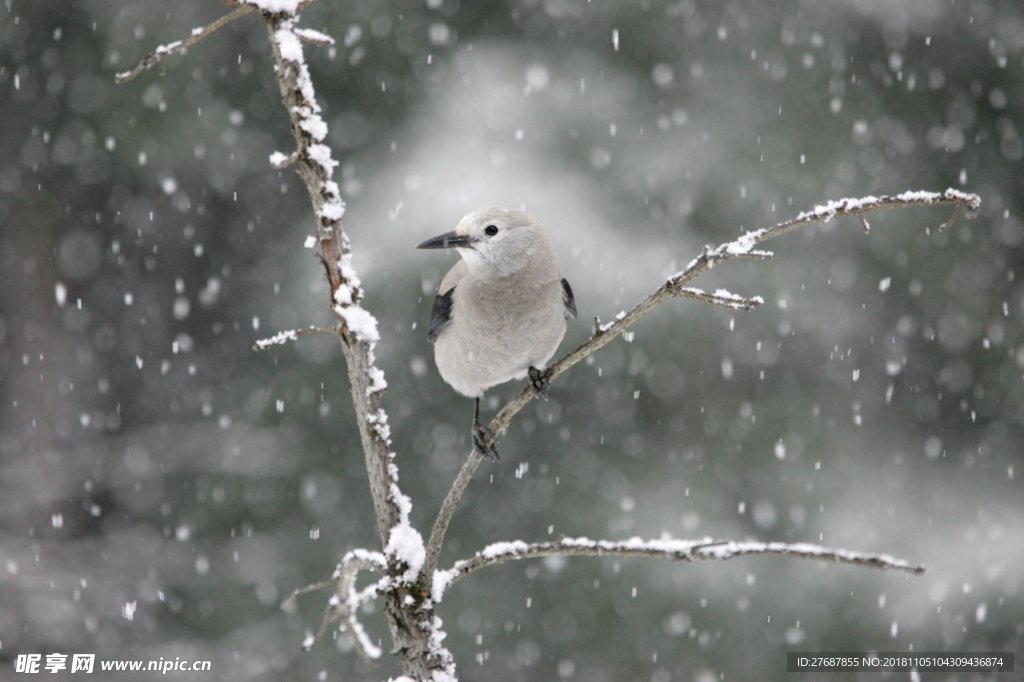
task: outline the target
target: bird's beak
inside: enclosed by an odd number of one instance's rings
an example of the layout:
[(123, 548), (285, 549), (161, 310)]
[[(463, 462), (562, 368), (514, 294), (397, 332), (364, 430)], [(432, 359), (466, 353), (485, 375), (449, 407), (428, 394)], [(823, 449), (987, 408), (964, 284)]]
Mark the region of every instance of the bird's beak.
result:
[(470, 238), (466, 235), (458, 235), (455, 231), (451, 231), (426, 240), (416, 246), (419, 249), (434, 249), (445, 248), (470, 247)]

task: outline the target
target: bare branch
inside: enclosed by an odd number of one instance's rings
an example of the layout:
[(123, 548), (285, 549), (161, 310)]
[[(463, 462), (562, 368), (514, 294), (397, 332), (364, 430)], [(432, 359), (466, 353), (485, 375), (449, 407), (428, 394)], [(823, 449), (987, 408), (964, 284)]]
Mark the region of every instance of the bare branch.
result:
[(898, 570), (913, 574), (922, 574), (925, 568), (885, 554), (866, 553), (805, 543), (719, 541), (708, 538), (697, 540), (682, 540), (668, 539), (646, 540), (635, 538), (624, 541), (592, 540), (587, 538), (564, 538), (559, 541), (528, 543), (522, 541), (502, 542), (489, 545), (469, 559), (456, 562), (450, 569), (435, 572), (433, 593), (435, 601), (439, 601), (448, 587), (457, 580), (483, 568), (509, 561), (554, 556), (606, 556), (660, 558), (678, 561), (724, 560), (747, 555), (775, 555), (851, 564), (870, 568)]
[[(619, 313), (614, 322), (603, 325), (598, 324), (592, 337), (554, 363), (544, 374), (552, 382), (566, 371), (622, 334), (656, 306), (680, 294), (688, 283), (720, 262), (727, 260), (770, 257), (770, 253), (754, 249), (757, 245), (805, 226), (828, 221), (835, 217), (851, 215), (862, 217), (865, 213), (888, 209), (935, 205), (953, 205), (970, 213), (977, 211), (981, 201), (978, 195), (948, 189), (940, 193), (921, 191), (906, 192), (893, 196), (870, 197), (832, 201), (771, 227), (748, 232), (736, 239), (713, 248), (705, 247), (701, 254), (628, 312)], [(442, 504), (434, 523), (427, 547), (424, 576), (433, 575), (449, 524), (462, 496), (483, 458), (473, 449), (463, 464)], [(527, 386), (493, 418), (489, 426), (491, 433), (500, 436), (518, 413), (536, 396), (531, 386)]]
[(870, 234), (871, 230), (870, 224), (864, 216), (863, 214), (857, 214), (863, 228), (865, 235)]
[(335, 580), (332, 576), (332, 578), (319, 581), (294, 590), (281, 604), (282, 610), (290, 611), (295, 608), (298, 598), (306, 594), (324, 589), (335, 584)]
[(948, 220), (943, 223), (939, 226), (939, 231), (942, 232), (948, 229), (953, 226), (959, 217), (961, 213), (962, 206), (958, 204), (955, 208), (953, 213)]
[(336, 334), (336, 329), (329, 327), (311, 326), (306, 328), (290, 330), (285, 330), (277, 333), (270, 337), (262, 338), (253, 343), (252, 349), (258, 352), (266, 350), (274, 346), (283, 345), (291, 341), (295, 341), (299, 338), (305, 336), (321, 334)]

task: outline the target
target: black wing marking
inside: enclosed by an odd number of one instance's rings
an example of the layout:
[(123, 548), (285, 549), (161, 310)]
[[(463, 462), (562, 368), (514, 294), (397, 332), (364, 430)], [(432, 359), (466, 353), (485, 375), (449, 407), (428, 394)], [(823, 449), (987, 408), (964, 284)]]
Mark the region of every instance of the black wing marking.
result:
[(575, 319), (577, 316), (577, 310), (573, 292), (567, 280), (563, 278), (561, 281), (562, 289), (562, 297), (565, 308), (565, 317)]
[(445, 293), (436, 296), (431, 313), (431, 317), (428, 335), (428, 340), (433, 343), (438, 337), (444, 328), (451, 322), (452, 316), (452, 299), (454, 286)]

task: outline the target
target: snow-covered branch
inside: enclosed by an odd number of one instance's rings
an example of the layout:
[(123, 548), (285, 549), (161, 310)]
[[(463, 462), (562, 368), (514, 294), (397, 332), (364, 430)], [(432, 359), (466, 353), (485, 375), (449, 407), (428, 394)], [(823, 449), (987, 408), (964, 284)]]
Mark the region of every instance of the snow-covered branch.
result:
[[(340, 324), (336, 330), (346, 358), (353, 399), (375, 505), (378, 530), (384, 545), (388, 542), (393, 528), (407, 521), (409, 501), (398, 489), (397, 468), (393, 467), (388, 420), (379, 399), (385, 384), (383, 372), (375, 365), (374, 348), (379, 338), (376, 319), (361, 304), (363, 289), (352, 262), (349, 240), (341, 224), (344, 208), (338, 185), (331, 179), (336, 163), (326, 143), (327, 125), (320, 115), (320, 109), (304, 57), (302, 43), (295, 33), (298, 16), (284, 12), (264, 15), (276, 64), (276, 73), (283, 102), (289, 114), (296, 148), (292, 165), (306, 186), (317, 223), (317, 243), (329, 285), (332, 308)], [(286, 0), (258, 0), (281, 3)]]
[(336, 330), (329, 327), (310, 326), (305, 328), (288, 330), (281, 331), (269, 337), (262, 338), (254, 342), (252, 349), (256, 351), (263, 351), (275, 346), (284, 345), (293, 341), (297, 341), (300, 337), (313, 335), (326, 334), (335, 334)]
[(594, 540), (587, 538), (565, 538), (555, 541), (528, 543), (522, 541), (500, 542), (488, 545), (469, 559), (458, 561), (449, 569), (436, 571), (433, 578), (433, 598), (438, 602), (452, 583), (482, 568), (510, 561), (553, 556), (628, 557), (663, 558), (677, 561), (724, 560), (747, 555), (774, 555), (850, 564), (869, 568), (898, 570), (914, 574), (924, 573), (924, 567), (884, 554), (866, 553), (805, 543), (758, 542), (750, 541), (724, 541), (707, 538), (696, 540), (658, 539), (646, 540), (636, 537), (623, 541)]
[[(265, 8), (263, 15), (269, 33), (282, 100), (289, 114), (296, 147), (292, 165), (306, 185), (317, 222), (317, 236), (334, 314), (339, 322), (337, 332), (347, 363), (347, 369), (375, 511), (376, 524), (382, 541), (389, 577), (385, 609), (395, 650), (399, 652), (406, 672), (420, 679), (454, 677), (454, 661), (442, 644), (445, 635), (429, 606), (422, 608), (423, 600), (414, 585), (422, 571), (425, 555), (423, 538), (409, 522), (411, 502), (398, 487), (398, 468), (390, 448), (390, 425), (380, 400), (386, 385), (383, 371), (375, 365), (374, 347), (379, 338), (376, 318), (362, 306), (363, 288), (353, 266), (349, 240), (340, 223), (344, 210), (338, 185), (330, 178), (337, 163), (326, 143), (327, 131), (304, 57), (301, 36), (296, 33), (297, 15), (287, 12), (272, 13)], [(297, 3), (297, 0), (249, 0), (266, 4)], [(362, 630), (349, 623), (358, 638)]]
[[(981, 201), (978, 195), (948, 189), (943, 192), (910, 191), (892, 196), (853, 198), (831, 201), (774, 226), (744, 233), (736, 239), (713, 248), (707, 247), (681, 271), (670, 277), (653, 292), (634, 307), (617, 315), (612, 323), (595, 325), (594, 335), (551, 365), (544, 374), (552, 382), (565, 372), (625, 332), (655, 307), (675, 297), (682, 297), (749, 311), (762, 300), (758, 297), (745, 298), (721, 290), (712, 294), (687, 287), (688, 283), (720, 262), (736, 259), (764, 259), (773, 257), (771, 252), (755, 249), (763, 242), (812, 224), (827, 222), (836, 217), (849, 216), (857, 217), (867, 226), (864, 214), (880, 210), (937, 205), (950, 205), (955, 207), (954, 215), (939, 228), (944, 230), (963, 210), (970, 214), (977, 210)], [(483, 459), (474, 448), (470, 453), (456, 477), (436, 517), (428, 543), (424, 575), (433, 575), (448, 527), (465, 490)], [(515, 415), (534, 399), (535, 391), (528, 385), (495, 416), (489, 425), (490, 433), (500, 435), (510, 424)]]
[(370, 640), (358, 619), (358, 612), (361, 607), (376, 598), (390, 587), (392, 581), (386, 576), (362, 590), (356, 590), (356, 580), (359, 573), (365, 571), (386, 572), (388, 567), (386, 558), (382, 554), (362, 549), (348, 551), (338, 565), (331, 579), (318, 582), (294, 591), (281, 607), (291, 610), (299, 596), (329, 587), (335, 587), (335, 593), (329, 600), (324, 612), (320, 628), (316, 634), (307, 636), (303, 643), (304, 649), (309, 650), (322, 639), (331, 625), (340, 621), (342, 629), (350, 631), (358, 644), (362, 653), (372, 659), (380, 658), (381, 649)]
[(205, 26), (194, 28), (187, 38), (159, 46), (152, 52), (146, 55), (135, 67), (130, 70), (116, 74), (115, 79), (118, 84), (123, 84), (129, 82), (145, 71), (163, 62), (169, 57), (181, 53), (225, 26), (257, 10), (253, 5), (244, 5), (225, 15)]
[[(115, 74), (115, 81), (119, 84), (127, 83), (154, 66), (162, 64), (168, 57), (185, 52), (194, 45), (235, 21), (254, 12), (261, 11), (271, 13), (286, 12), (294, 15), (317, 0), (231, 0), (225, 4), (236, 4), (241, 6), (207, 25), (194, 28), (186, 38), (159, 46), (152, 52), (147, 54), (133, 69)], [(333, 39), (319, 32), (300, 28), (299, 33), (301, 38), (310, 42), (333, 44)]]
[[(294, 152), (271, 154), (270, 163), (274, 168), (294, 167), (307, 189), (316, 223), (316, 236), (306, 239), (306, 248), (317, 248), (329, 287), (329, 303), (338, 325), (332, 330), (341, 342), (374, 506), (374, 515), (384, 554), (349, 553), (332, 579), (312, 586), (310, 590), (335, 584), (337, 592), (325, 612), (320, 634), (340, 619), (355, 635), (366, 655), (379, 655), (379, 650), (367, 637), (355, 617), (359, 606), (372, 598), (383, 597), (390, 633), (406, 673), (420, 680), (432, 679), (441, 682), (454, 680), (455, 663), (443, 643), (445, 635), (427, 597), (416, 584), (422, 572), (425, 550), (422, 536), (409, 523), (411, 500), (398, 487), (398, 469), (391, 451), (390, 425), (380, 400), (387, 385), (383, 371), (375, 365), (374, 349), (379, 337), (376, 318), (361, 304), (365, 292), (353, 266), (349, 241), (341, 222), (345, 207), (332, 171), (338, 164), (326, 142), (328, 132), (303, 54), (303, 42), (330, 43), (332, 39), (322, 33), (298, 28), (298, 12), (315, 0), (243, 0), (244, 5), (208, 26), (194, 31), (189, 39), (160, 48), (132, 71), (117, 76), (122, 83), (243, 16), (258, 10), (268, 30), (282, 102), (288, 113), (296, 146)], [(361, 592), (354, 591), (355, 574), (369, 568), (381, 570), (386, 576)], [(282, 343), (317, 330), (283, 332), (257, 344), (257, 348)]]

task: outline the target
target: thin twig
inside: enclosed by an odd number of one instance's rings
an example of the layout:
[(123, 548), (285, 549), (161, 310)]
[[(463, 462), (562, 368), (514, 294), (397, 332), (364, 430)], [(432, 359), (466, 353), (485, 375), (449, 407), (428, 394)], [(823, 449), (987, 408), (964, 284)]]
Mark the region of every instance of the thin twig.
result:
[[(169, 57), (183, 52), (192, 46), (208, 37), (222, 28), (247, 15), (259, 10), (258, 6), (251, 4), (241, 4), (243, 5), (205, 26), (194, 29), (187, 38), (157, 47), (153, 52), (148, 54), (132, 69), (115, 75), (115, 83), (122, 84), (129, 82), (145, 71), (163, 62)], [(300, 4), (297, 13), (317, 0), (306, 0)], [(306, 34), (314, 34), (318, 32), (307, 31)]]
[(677, 290), (675, 295), (685, 298), (740, 311), (749, 311), (761, 306), (765, 302), (760, 296), (756, 296), (748, 298), (742, 297), (721, 289), (713, 293), (710, 293), (700, 289), (683, 287)]
[(324, 611), (321, 624), (315, 636), (306, 640), (303, 646), (307, 651), (320, 642), (332, 624), (341, 621), (342, 627), (351, 631), (364, 655), (371, 659), (380, 658), (381, 650), (370, 641), (358, 620), (358, 609), (378, 596), (390, 584), (387, 577), (371, 585), (361, 592), (356, 591), (356, 579), (361, 571), (385, 572), (387, 568), (387, 563), (383, 555), (365, 550), (352, 550), (345, 555), (339, 564), (331, 580), (315, 583), (293, 594), (292, 599), (301, 594), (334, 584), (336, 591)]
[(145, 71), (156, 65), (161, 64), (169, 57), (182, 52), (224, 27), (240, 18), (256, 11), (256, 7), (252, 5), (243, 5), (205, 26), (194, 30), (186, 39), (160, 46), (151, 53), (145, 56), (133, 69), (116, 74), (115, 78), (116, 84), (123, 84), (129, 82)]
[(593, 540), (586, 538), (564, 538), (557, 541), (530, 543), (519, 541), (494, 543), (489, 545), (469, 559), (456, 562), (451, 568), (434, 574), (434, 598), (437, 602), (452, 583), (480, 569), (509, 561), (554, 556), (606, 556), (662, 558), (678, 561), (711, 560), (724, 560), (747, 555), (776, 555), (843, 563), (885, 570), (897, 570), (919, 575), (925, 571), (924, 567), (886, 554), (868, 553), (804, 543), (719, 541), (708, 538), (697, 540), (681, 540), (669, 539), (645, 540), (634, 538), (624, 541)]
[(335, 44), (335, 39), (331, 36), (312, 29), (295, 29), (295, 34), (303, 41), (311, 44), (331, 46)]
[[(902, 193), (898, 195), (833, 201), (768, 228), (747, 232), (735, 240), (713, 248), (705, 247), (701, 254), (628, 312), (620, 313), (614, 322), (599, 326), (592, 337), (554, 363), (544, 374), (550, 382), (622, 334), (655, 307), (675, 296), (691, 281), (723, 260), (769, 257), (768, 252), (756, 250), (755, 246), (805, 226), (828, 221), (835, 217), (862, 214), (880, 210), (935, 205), (953, 205), (971, 214), (980, 206), (980, 196), (951, 189), (940, 193), (919, 191)], [(427, 545), (423, 576), (429, 576), (433, 574), (450, 523), (466, 488), (483, 459), (474, 449), (469, 455), (454, 480), (435, 519)], [(528, 385), (492, 419), (489, 428), (496, 440), (509, 425), (515, 415), (534, 399), (535, 391)]]
[(961, 214), (962, 205), (957, 205), (955, 208), (953, 213), (948, 220), (943, 223), (939, 226), (939, 231), (942, 232), (953, 226)]
[(312, 592), (322, 590), (335, 584), (336, 580), (332, 577), (331, 579), (327, 579), (312, 583), (301, 588), (295, 589), (281, 604), (281, 608), (285, 610), (291, 610), (296, 605), (298, 598)]
[(298, 338), (311, 335), (325, 334), (336, 335), (336, 329), (331, 327), (315, 326), (311, 326), (306, 328), (290, 330), (285, 330), (277, 333), (272, 336), (257, 340), (253, 345), (252, 349), (257, 352), (266, 350), (274, 346), (283, 345), (291, 341), (296, 341)]

